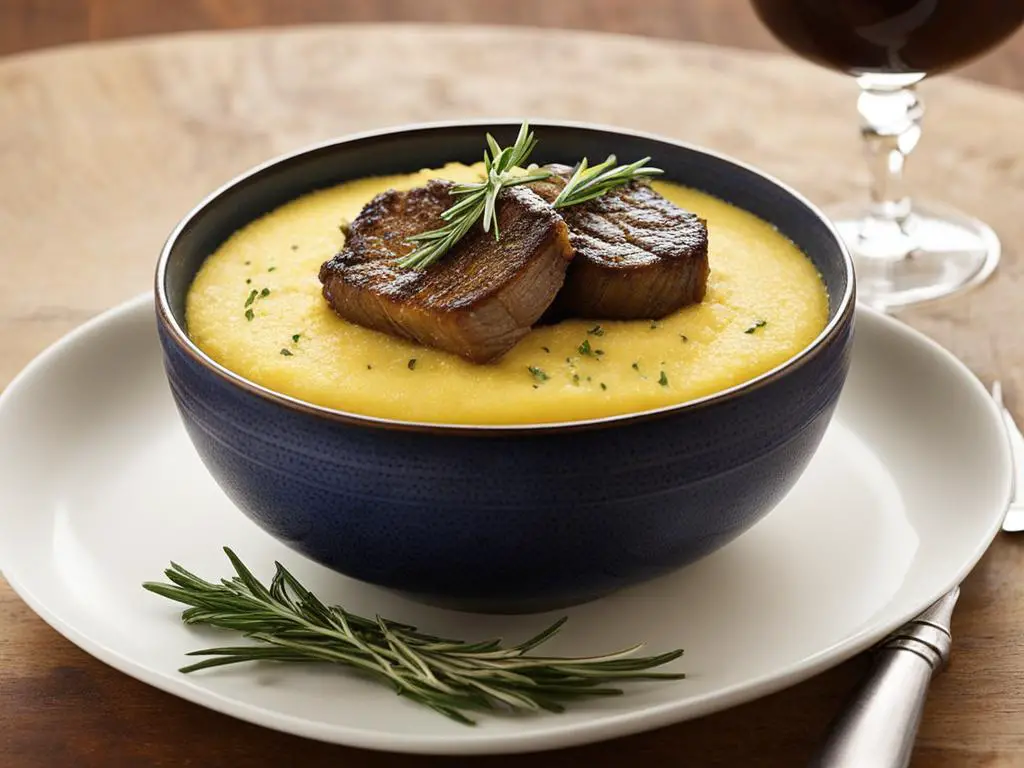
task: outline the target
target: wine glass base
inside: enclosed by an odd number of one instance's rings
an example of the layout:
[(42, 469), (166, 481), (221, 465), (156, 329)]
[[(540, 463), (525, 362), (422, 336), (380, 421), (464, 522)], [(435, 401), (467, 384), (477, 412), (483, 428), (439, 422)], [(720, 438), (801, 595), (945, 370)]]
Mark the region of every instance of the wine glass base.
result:
[(883, 310), (942, 298), (980, 284), (993, 272), (1000, 258), (1000, 242), (992, 229), (982, 222), (943, 205), (915, 202), (911, 214), (899, 221), (877, 217), (869, 207), (846, 205), (828, 211), (854, 260), (859, 301)]

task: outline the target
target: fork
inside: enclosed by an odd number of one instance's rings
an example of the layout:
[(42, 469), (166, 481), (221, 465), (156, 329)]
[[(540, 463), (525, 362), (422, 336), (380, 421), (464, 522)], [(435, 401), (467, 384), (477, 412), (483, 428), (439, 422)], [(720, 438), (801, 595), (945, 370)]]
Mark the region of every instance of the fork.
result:
[[(872, 673), (831, 726), (823, 746), (809, 764), (814, 768), (904, 768), (909, 764), (930, 680), (947, 662), (951, 645), (950, 622), (960, 589), (958, 585), (919, 616), (890, 635), (878, 645), (879, 659)], [(1011, 476), (1016, 481), (1024, 470), (1024, 437), (1003, 401), (1001, 383), (997, 381), (992, 384), (991, 396), (999, 408), (1013, 457), (1014, 471)], [(1024, 499), (1017, 496), (1018, 482), (1014, 482), (1002, 530), (1011, 533), (1024, 532)]]
[[(1004, 404), (1001, 384), (998, 380), (993, 383), (991, 391), (992, 396), (999, 408), (1009, 438), (1015, 469), (1012, 478), (1016, 482), (1018, 476), (1024, 469), (1024, 437), (1014, 420), (1012, 414)], [(1015, 482), (1011, 494), (1011, 501), (1001, 529), (1005, 532), (1014, 533), (1024, 531), (1024, 500), (1018, 496)]]

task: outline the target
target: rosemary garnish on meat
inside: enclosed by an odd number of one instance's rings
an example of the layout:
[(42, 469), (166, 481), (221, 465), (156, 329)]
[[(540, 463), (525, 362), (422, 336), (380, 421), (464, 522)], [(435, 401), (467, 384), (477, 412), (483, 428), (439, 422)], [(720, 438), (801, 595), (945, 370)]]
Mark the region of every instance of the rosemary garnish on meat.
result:
[(500, 237), (496, 207), (498, 194), (504, 188), (549, 178), (551, 172), (527, 168), (525, 173), (516, 173), (532, 152), (537, 142), (527, 123), (523, 122), (513, 147), (501, 148), (491, 134), (485, 135), (488, 147), (484, 152), (485, 180), (478, 182), (457, 184), (451, 188), (451, 194), (458, 201), (440, 215), (446, 224), (440, 228), (412, 236), (408, 239), (418, 246), (398, 263), (403, 268), (424, 269), (442, 258), (472, 227), (483, 216), (483, 231), (490, 231), (492, 225), (496, 242)]
[[(550, 171), (524, 164), (538, 143), (525, 121), (512, 147), (501, 148), (491, 134), (486, 134), (487, 148), (484, 153), (485, 177), (483, 181), (457, 184), (452, 187), (450, 194), (458, 200), (440, 215), (446, 224), (439, 228), (411, 236), (407, 239), (416, 245), (413, 251), (397, 263), (400, 267), (421, 270), (437, 262), (466, 235), (478, 220), (483, 216), (483, 230), (487, 233), (493, 227), (495, 241), (500, 239), (496, 207), (498, 195), (504, 188), (546, 179), (552, 175)], [(624, 166), (617, 166), (615, 155), (610, 155), (604, 162), (590, 168), (586, 157), (578, 163), (573, 174), (552, 204), (557, 209), (590, 201), (617, 187), (637, 179), (661, 174), (662, 170), (647, 166), (649, 157)]]
[(466, 725), (475, 724), (466, 712), (494, 710), (563, 711), (563, 702), (584, 698), (621, 694), (621, 690), (610, 685), (626, 681), (682, 679), (683, 674), (649, 671), (679, 658), (681, 649), (647, 657), (632, 657), (641, 645), (604, 655), (575, 658), (533, 656), (528, 654), (556, 634), (565, 622), (563, 618), (524, 643), (505, 648), (499, 639), (472, 643), (426, 635), (412, 626), (377, 617), (371, 620), (323, 603), (278, 562), (269, 587), (260, 582), (229, 548), (224, 549), (237, 575), (217, 582), (207, 582), (174, 563), (164, 572), (170, 583), (146, 582), (144, 589), (189, 607), (180, 616), (186, 624), (211, 626), (240, 632), (256, 644), (205, 649), (188, 655), (209, 657), (180, 669), (185, 673), (213, 667), (253, 661), (298, 662), (327, 662), (355, 668), (392, 687), (397, 693)]
[(590, 168), (586, 157), (582, 159), (576, 167), (572, 176), (552, 204), (555, 209), (581, 204), (601, 196), (610, 190), (628, 183), (638, 178), (654, 176), (664, 172), (660, 169), (646, 166), (651, 158), (647, 157), (624, 166), (616, 165), (616, 155), (609, 155), (605, 161)]

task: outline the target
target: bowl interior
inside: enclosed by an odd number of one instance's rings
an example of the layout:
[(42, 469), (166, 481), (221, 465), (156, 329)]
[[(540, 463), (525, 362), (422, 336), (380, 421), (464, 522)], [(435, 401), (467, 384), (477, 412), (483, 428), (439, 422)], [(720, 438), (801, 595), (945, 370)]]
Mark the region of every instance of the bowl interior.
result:
[[(212, 194), (179, 227), (167, 242), (157, 274), (158, 290), (163, 289), (176, 330), (184, 337), (186, 292), (203, 261), (234, 232), (256, 218), (305, 193), (362, 177), (409, 172), (454, 161), (472, 163), (481, 160), (485, 133), (489, 131), (503, 144), (514, 141), (518, 122), (484, 122), (428, 126), (367, 134), (314, 147), (260, 166)], [(650, 155), (652, 164), (665, 170), (665, 178), (700, 190), (751, 212), (776, 226), (811, 258), (824, 279), (830, 298), (830, 324), (852, 300), (852, 265), (833, 228), (803, 198), (761, 172), (702, 150), (651, 136), (594, 127), (540, 122), (532, 124), (540, 142), (531, 159), (538, 163), (559, 162), (572, 165), (583, 155), (596, 162), (613, 153), (626, 161)]]

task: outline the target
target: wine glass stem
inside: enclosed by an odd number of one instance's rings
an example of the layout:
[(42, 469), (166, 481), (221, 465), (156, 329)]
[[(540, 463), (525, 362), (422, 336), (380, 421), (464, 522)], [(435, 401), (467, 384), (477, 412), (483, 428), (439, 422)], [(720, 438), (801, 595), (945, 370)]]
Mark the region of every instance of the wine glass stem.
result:
[(913, 84), (922, 76), (888, 75), (865, 75), (857, 78), (861, 89), (857, 107), (861, 117), (861, 132), (871, 172), (872, 213), (876, 219), (900, 225), (910, 213), (911, 203), (904, 182), (904, 170), (907, 158), (919, 141), (924, 108)]

